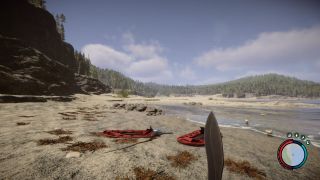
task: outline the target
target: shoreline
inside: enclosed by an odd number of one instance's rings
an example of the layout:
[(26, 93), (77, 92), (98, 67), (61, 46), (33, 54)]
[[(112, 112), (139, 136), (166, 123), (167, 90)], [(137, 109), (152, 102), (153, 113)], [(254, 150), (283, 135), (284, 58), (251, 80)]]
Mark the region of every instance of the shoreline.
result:
[[(238, 126), (240, 127), (229, 125), (219, 125), (220, 128), (224, 128), (237, 129), (251, 131), (254, 133), (256, 133), (263, 134), (267, 136), (268, 134), (268, 133), (254, 128), (249, 126)], [(201, 125), (205, 125), (205, 123), (203, 122), (201, 122), (189, 119), (190, 118), (188, 118), (184, 120)], [(288, 138), (283, 136), (272, 134), (271, 137), (278, 138), (282, 140), (284, 140)], [(320, 144), (313, 143), (313, 141), (311, 141), (311, 145), (316, 148), (319, 148), (320, 150)], [(299, 139), (295, 139), (300, 141), (302, 141)], [(303, 141), (304, 143), (306, 142), (304, 141)], [(184, 117), (179, 117), (182, 118)], [(310, 140), (312, 140), (311, 138)]]

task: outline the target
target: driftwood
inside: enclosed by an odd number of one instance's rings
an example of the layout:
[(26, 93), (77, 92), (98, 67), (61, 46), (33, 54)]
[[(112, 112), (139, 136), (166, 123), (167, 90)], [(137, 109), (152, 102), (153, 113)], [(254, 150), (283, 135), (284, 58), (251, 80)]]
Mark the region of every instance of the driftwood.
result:
[(205, 127), (205, 144), (207, 157), (208, 167), (208, 180), (221, 180), (222, 178), (223, 171), (224, 165), (224, 156), (222, 139), (219, 127), (216, 119), (213, 113), (211, 112), (208, 117)]

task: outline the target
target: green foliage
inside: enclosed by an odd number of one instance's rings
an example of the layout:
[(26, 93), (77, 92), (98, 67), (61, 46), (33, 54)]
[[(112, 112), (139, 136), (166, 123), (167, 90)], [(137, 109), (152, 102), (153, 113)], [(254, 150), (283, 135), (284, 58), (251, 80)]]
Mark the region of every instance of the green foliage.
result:
[(28, 2), (36, 7), (44, 9), (46, 9), (46, 1), (44, 0), (28, 0)]
[(80, 52), (76, 51), (75, 51), (74, 55), (77, 62), (78, 71), (76, 72), (79, 74), (86, 75), (90, 76), (88, 75), (95, 74), (92, 71), (91, 67), (91, 63), (89, 58), (86, 58), (84, 54)]
[(64, 42), (65, 38), (65, 34), (64, 23), (66, 22), (66, 18), (64, 14), (56, 14), (55, 18), (56, 22), (57, 30), (60, 35), (61, 35), (61, 38)]
[(118, 94), (119, 97), (126, 98), (129, 96), (129, 92), (128, 91), (123, 89), (124, 90), (119, 91)]
[(127, 77), (121, 73), (110, 69), (102, 69), (91, 65), (91, 76), (98, 79), (103, 83), (113, 88), (114, 89), (124, 89), (129, 90), (132, 94), (150, 97), (152, 97), (156, 95), (157, 91), (141, 82), (133, 80), (132, 79)]

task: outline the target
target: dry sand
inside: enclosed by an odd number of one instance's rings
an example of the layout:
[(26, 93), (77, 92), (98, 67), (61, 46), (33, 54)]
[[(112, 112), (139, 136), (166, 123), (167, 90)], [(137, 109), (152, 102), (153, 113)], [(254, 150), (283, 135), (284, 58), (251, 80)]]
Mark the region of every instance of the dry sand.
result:
[[(192, 147), (180, 144), (176, 141), (176, 137), (197, 129), (200, 125), (181, 118), (167, 115), (155, 116), (147, 116), (142, 112), (109, 109), (116, 99), (109, 95), (91, 96), (77, 95), (78, 99), (72, 102), (21, 103), (15, 104), (0, 104), (0, 179), (114, 179), (118, 177), (128, 177), (134, 179), (133, 167), (143, 167), (172, 176), (178, 179), (207, 179), (207, 167), (205, 147)], [(277, 148), (283, 140), (246, 130), (222, 128), (225, 157), (235, 160), (247, 160), (253, 166), (266, 173), (266, 179), (320, 179), (320, 150), (309, 146), (309, 158), (303, 168), (294, 171), (284, 170), (279, 164), (276, 157)], [(175, 133), (163, 135), (159, 138), (124, 149), (111, 152), (110, 151), (130, 145), (117, 143), (111, 138), (93, 136), (90, 132), (100, 132), (106, 129), (147, 129), (150, 125), (155, 128), (162, 128)], [(77, 141), (90, 142), (94, 140), (104, 142), (108, 147), (92, 152), (81, 153), (79, 158), (65, 158), (68, 152), (60, 150)], [(46, 132), (60, 128), (72, 131), (72, 141), (65, 143), (49, 145), (37, 145), (38, 139), (49, 138), (55, 139), (60, 137)], [(167, 157), (180, 151), (187, 151), (195, 155), (197, 159), (185, 168), (173, 167)], [(149, 104), (159, 103), (164, 104), (187, 100), (174, 100), (174, 98), (148, 99), (133, 97), (124, 100), (128, 102), (141, 102)], [(251, 179), (245, 174), (238, 174), (230, 171), (225, 167), (222, 179)], [(77, 112), (75, 120), (63, 120), (64, 116), (58, 113), (65, 112)], [(194, 100), (205, 104), (214, 102), (205, 98)], [(31, 123), (24, 125), (17, 125), (18, 122)]]

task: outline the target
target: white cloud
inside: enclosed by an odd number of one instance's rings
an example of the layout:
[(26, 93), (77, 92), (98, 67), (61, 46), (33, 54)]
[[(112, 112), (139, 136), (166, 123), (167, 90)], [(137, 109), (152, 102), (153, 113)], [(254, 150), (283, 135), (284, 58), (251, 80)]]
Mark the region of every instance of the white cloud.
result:
[(116, 50), (106, 45), (98, 44), (87, 44), (82, 48), (82, 52), (89, 56), (91, 63), (99, 67), (104, 68), (109, 68), (118, 70), (123, 68), (127, 66), (133, 59), (128, 55), (122, 52)]
[(179, 76), (184, 79), (192, 80), (196, 79), (196, 76), (194, 71), (188, 66), (186, 67), (180, 71)]
[(151, 44), (130, 44), (125, 47), (132, 55), (138, 58), (149, 58), (153, 57), (158, 56), (158, 54), (162, 52), (162, 48), (158, 43), (155, 43)]
[(168, 60), (161, 54), (163, 50), (162, 46), (158, 42), (154, 41), (141, 43), (137, 43), (133, 34), (129, 32), (124, 33), (122, 37), (124, 41), (123, 47), (125, 51), (118, 51), (107, 45), (97, 44), (90, 44), (86, 45), (82, 48), (82, 52), (83, 52), (90, 57), (92, 64), (93, 64), (99, 67), (106, 68), (114, 69), (126, 74), (135, 79), (146, 82), (153, 82), (164, 83), (172, 78), (172, 74), (170, 68), (168, 64)]
[(128, 73), (133, 75), (136, 76), (149, 76), (156, 75), (168, 69), (168, 65), (167, 60), (160, 57), (155, 57), (153, 58), (149, 58), (151, 59), (137, 61), (132, 63), (127, 70)]
[(259, 71), (269, 71), (271, 70), (276, 71), (289, 72), (296, 71), (298, 73), (306, 72), (310, 73), (310, 71), (317, 72), (319, 78), (320, 76), (320, 67), (318, 66), (320, 62), (320, 26), (317, 26), (307, 29), (294, 30), (286, 32), (281, 32), (261, 33), (256, 39), (246, 42), (243, 46), (221, 49), (214, 49), (208, 52), (203, 53), (203, 54), (195, 59), (195, 61), (199, 66), (206, 67), (210, 67), (222, 71), (240, 70), (243, 72), (247, 72), (252, 70)]
[(171, 71), (169, 70), (163, 70), (165, 71), (161, 71), (157, 74), (152, 76), (136, 76), (132, 75), (131, 77), (134, 79), (144, 82), (156, 82), (162, 84), (168, 84), (168, 80), (169, 81), (172, 79), (173, 75)]

